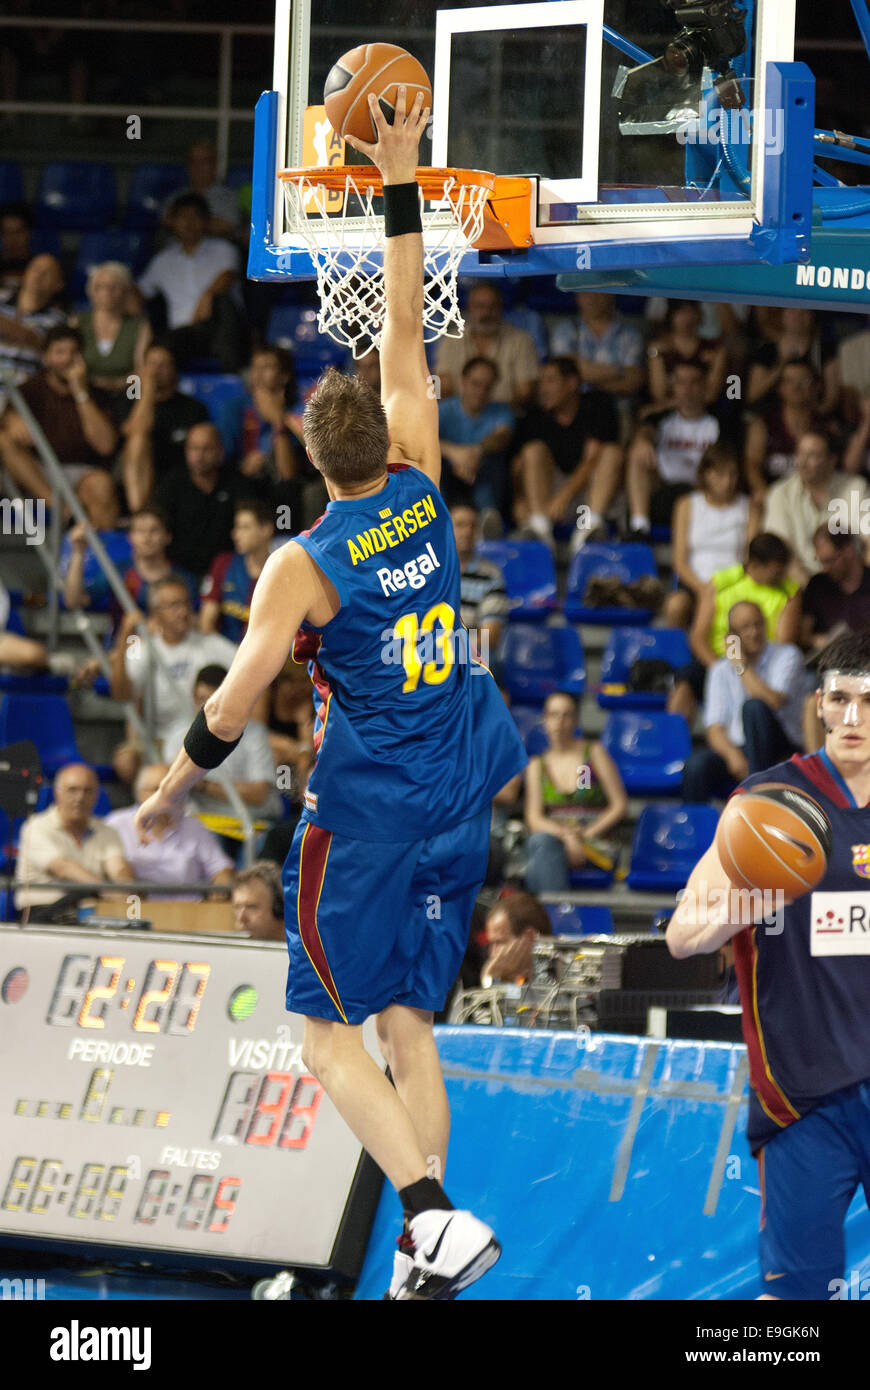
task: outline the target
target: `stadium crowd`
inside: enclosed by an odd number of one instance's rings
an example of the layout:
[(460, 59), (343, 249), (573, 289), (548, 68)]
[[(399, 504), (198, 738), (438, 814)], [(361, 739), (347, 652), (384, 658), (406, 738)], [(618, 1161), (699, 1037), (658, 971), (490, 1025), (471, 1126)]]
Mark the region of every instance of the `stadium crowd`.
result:
[[(639, 607), (639, 627), (683, 631), (687, 660), (656, 672), (632, 670), (691, 731), (681, 791), (692, 804), (723, 796), (748, 772), (821, 741), (809, 695), (813, 661), (832, 637), (870, 624), (870, 575), (864, 518), (870, 471), (870, 328), (846, 316), (721, 304), (625, 300), (599, 293), (559, 294), (552, 286), (536, 310), (480, 280), (465, 287), (465, 334), (438, 342), (431, 363), (438, 396), (445, 499), (451, 509), (462, 571), (462, 620), (505, 684), (517, 595), (481, 539), (515, 538), (551, 552), (561, 592), (583, 572), (576, 598), (585, 611)], [(144, 266), (109, 260), (89, 266), (82, 295), (67, 292), (72, 266), (36, 247), (33, 211), (21, 202), (0, 206), (0, 361), (20, 387), (28, 415), (6, 400), (0, 422), (1, 489), (61, 510), (66, 527), (59, 559), (66, 608), (110, 614), (108, 694), (144, 710), (162, 757), (170, 761), (194, 712), (220, 681), (244, 632), (254, 586), (271, 550), (313, 523), (328, 499), (305, 450), (300, 416), (317, 373), (305, 373), (275, 309), (304, 317), (311, 291), (290, 286), (252, 304), (244, 279), (243, 219), (236, 195), (217, 181), (212, 147), (202, 141), (189, 151), (190, 185), (169, 201)], [(579, 729), (578, 691), (567, 686), (531, 701), (542, 732), (524, 784), (507, 788), (495, 808), (491, 887), (555, 894), (583, 883), (583, 872), (618, 873), (630, 798), (611, 750)], [(314, 708), (304, 672), (288, 661), (226, 769), (255, 818), (271, 863), (285, 853), (312, 761)], [(21, 842), (16, 872), (106, 882), (158, 872), (131, 842), (131, 809), (95, 817), (99, 787), (92, 771), (72, 763), (59, 774), (55, 804), (32, 819)], [(70, 518), (41, 461), (30, 415), (48, 442), (136, 606), (125, 614), (112, 594), (83, 527)], [(160, 856), (204, 883), (227, 883), (239, 842), (189, 829)], [(577, 557), (609, 547), (662, 545), (641, 594)], [(142, 799), (158, 773), (132, 726), (114, 749), (113, 769), (128, 798)], [(486, 926), (490, 958), (527, 960), (535, 912)], [(9, 669), (44, 670), (48, 654), (13, 627), (0, 636), (0, 662)], [(322, 358), (380, 388), (377, 352), (349, 362), (324, 341)], [(223, 789), (210, 779), (199, 788), (190, 811), (225, 812)], [(511, 815), (525, 823), (524, 852), (503, 849)], [(81, 661), (73, 679), (80, 687), (95, 681), (99, 663)], [(52, 893), (20, 892), (18, 904), (44, 909)], [(548, 630), (565, 626), (556, 605), (540, 614)], [(146, 628), (162, 662), (136, 635)]]

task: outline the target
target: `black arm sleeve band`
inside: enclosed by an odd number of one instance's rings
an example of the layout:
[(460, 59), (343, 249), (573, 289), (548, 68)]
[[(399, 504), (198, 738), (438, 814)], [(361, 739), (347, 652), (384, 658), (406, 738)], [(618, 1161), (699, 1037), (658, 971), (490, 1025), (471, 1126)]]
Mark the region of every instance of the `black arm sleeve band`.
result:
[(400, 185), (385, 185), (383, 191), (385, 237), (391, 237), (413, 233), (421, 233), (422, 227), (418, 184), (414, 182)]
[(202, 769), (210, 770), (220, 765), (238, 744), (242, 735), (232, 741), (227, 742), (212, 734), (208, 727), (204, 712), (200, 710), (193, 721), (184, 739), (184, 749), (193, 762)]

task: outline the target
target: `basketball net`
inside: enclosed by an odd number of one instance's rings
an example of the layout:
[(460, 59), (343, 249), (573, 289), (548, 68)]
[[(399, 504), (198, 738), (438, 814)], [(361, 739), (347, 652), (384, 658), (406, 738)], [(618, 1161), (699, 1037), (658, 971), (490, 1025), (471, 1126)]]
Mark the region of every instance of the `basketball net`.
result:
[[(283, 171), (288, 232), (303, 242), (315, 266), (319, 299), (318, 330), (350, 349), (355, 359), (380, 345), (386, 307), (383, 270), (384, 220), (373, 204), (381, 197), (381, 181), (365, 166), (340, 169), (302, 169)], [(461, 337), (465, 326), (458, 306), (457, 277), (461, 259), (483, 233), (486, 197), (494, 183), (493, 175), (445, 170), (418, 170), (420, 201), (424, 248), (423, 339), (428, 343), (442, 336)], [(337, 179), (345, 195), (341, 213), (330, 215)], [(425, 201), (437, 200), (441, 206), (427, 211)]]

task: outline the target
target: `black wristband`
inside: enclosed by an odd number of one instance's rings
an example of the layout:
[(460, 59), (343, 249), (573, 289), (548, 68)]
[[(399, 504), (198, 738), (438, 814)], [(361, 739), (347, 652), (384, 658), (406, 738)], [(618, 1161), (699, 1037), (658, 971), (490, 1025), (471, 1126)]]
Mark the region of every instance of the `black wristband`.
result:
[(193, 762), (202, 769), (210, 770), (220, 765), (238, 744), (242, 735), (232, 741), (227, 742), (212, 734), (208, 727), (204, 711), (200, 710), (194, 719), (184, 739), (184, 749)]
[(420, 208), (419, 185), (415, 182), (399, 185), (386, 185), (383, 189), (385, 236), (390, 237), (422, 232)]

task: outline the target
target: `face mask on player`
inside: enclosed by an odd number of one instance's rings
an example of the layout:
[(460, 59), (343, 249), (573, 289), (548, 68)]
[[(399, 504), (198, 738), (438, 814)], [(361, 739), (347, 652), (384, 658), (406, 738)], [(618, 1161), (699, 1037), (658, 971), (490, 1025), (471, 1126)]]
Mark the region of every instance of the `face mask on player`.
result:
[(848, 674), (829, 670), (825, 674), (822, 689), (822, 719), (827, 733), (832, 733), (838, 727), (856, 728), (870, 710), (864, 699), (870, 695), (870, 673)]

